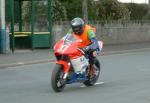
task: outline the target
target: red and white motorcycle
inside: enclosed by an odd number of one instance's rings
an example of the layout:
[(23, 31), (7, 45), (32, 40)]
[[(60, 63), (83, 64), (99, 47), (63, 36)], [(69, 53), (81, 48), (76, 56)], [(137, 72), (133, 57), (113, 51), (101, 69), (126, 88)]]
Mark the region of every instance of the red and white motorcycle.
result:
[[(85, 84), (87, 86), (92, 86), (95, 84), (99, 77), (100, 73), (100, 63), (96, 57), (95, 56), (91, 63), (90, 60), (88, 56), (92, 53), (93, 53), (94, 50), (89, 50), (89, 51), (85, 53), (83, 50), (78, 48), (78, 47), (82, 41), (75, 38), (73, 35), (67, 34), (67, 35), (63, 37), (60, 41), (55, 44), (54, 49), (54, 53), (56, 57), (57, 61), (52, 73), (51, 82), (52, 87), (55, 92), (61, 92), (67, 84), (70, 84), (78, 82)], [(103, 42), (101, 41), (99, 41), (99, 49), (102, 50), (103, 46)]]

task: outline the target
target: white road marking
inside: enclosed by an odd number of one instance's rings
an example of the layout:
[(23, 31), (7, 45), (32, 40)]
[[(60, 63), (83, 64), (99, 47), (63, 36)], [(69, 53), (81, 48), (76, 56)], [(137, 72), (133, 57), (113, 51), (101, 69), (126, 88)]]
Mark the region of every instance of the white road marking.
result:
[[(99, 82), (95, 83), (95, 85), (105, 84), (103, 83), (105, 82)], [(83, 85), (79, 87), (83, 88), (88, 86)]]
[(105, 84), (103, 83), (105, 82), (99, 82), (95, 83), (95, 85)]
[(23, 62), (18, 62), (17, 64), (21, 65), (25, 64)]

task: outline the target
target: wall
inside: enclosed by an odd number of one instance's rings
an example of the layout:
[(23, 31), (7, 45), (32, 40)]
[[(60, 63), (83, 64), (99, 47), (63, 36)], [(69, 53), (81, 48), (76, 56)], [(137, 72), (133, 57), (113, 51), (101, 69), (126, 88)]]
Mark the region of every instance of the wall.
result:
[[(110, 44), (124, 44), (131, 43), (146, 42), (150, 42), (150, 22), (148, 21), (140, 21), (142, 22), (131, 21), (121, 22), (117, 21), (114, 21), (110, 22), (96, 22), (91, 24), (97, 28), (97, 35), (98, 39), (104, 41), (104, 43), (109, 45)], [(70, 27), (69, 22), (63, 22), (61, 23), (55, 23), (53, 26), (53, 37), (54, 43), (58, 41), (63, 35), (67, 33), (67, 31)]]
[(150, 41), (150, 23), (147, 22), (147, 23), (130, 22), (123, 23), (115, 22), (111, 23), (105, 23), (103, 26), (99, 24), (94, 25), (96, 26), (98, 30), (97, 30), (99, 34), (98, 33), (98, 38), (102, 39), (103, 40), (105, 44), (120, 44), (133, 43), (142, 42), (146, 42)]

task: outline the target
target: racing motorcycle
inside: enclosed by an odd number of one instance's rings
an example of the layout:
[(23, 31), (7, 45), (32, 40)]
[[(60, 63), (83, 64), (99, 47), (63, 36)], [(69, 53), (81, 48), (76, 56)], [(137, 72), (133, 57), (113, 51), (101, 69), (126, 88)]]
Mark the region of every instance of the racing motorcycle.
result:
[[(94, 50), (89, 50), (85, 52), (83, 49), (79, 48), (80, 43), (83, 41), (76, 38), (72, 35), (70, 34), (66, 34), (62, 39), (55, 44), (54, 49), (54, 53), (56, 57), (57, 61), (55, 66), (52, 72), (51, 80), (51, 84), (54, 91), (57, 92), (61, 92), (67, 84), (78, 83), (82, 83), (86, 86), (92, 86), (95, 84), (99, 77), (100, 73), (100, 63), (96, 57), (91, 57), (93, 58), (91, 62), (90, 56), (91, 52), (92, 54)], [(98, 41), (100, 51), (103, 47), (103, 43), (102, 41)]]

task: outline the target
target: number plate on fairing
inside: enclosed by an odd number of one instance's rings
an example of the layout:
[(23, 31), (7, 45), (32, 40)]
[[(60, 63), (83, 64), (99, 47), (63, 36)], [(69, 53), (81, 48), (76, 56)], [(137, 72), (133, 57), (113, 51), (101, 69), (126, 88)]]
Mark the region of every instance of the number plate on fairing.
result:
[(79, 73), (83, 73), (85, 71), (89, 64), (87, 58), (86, 60), (85, 56), (82, 56), (75, 59), (72, 59), (71, 62), (73, 66), (74, 70), (77, 74)]

